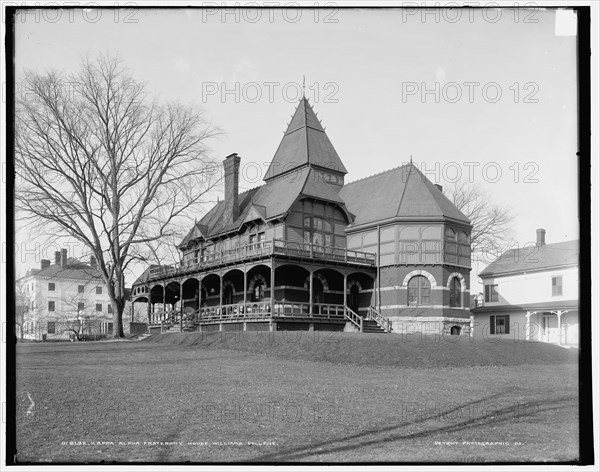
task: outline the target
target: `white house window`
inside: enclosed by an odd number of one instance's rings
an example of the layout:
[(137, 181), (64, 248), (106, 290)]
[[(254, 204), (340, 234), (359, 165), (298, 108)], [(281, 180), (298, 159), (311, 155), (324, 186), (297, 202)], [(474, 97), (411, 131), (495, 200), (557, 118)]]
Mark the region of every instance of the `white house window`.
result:
[(496, 284), (486, 284), (485, 287), (485, 302), (497, 302), (498, 300), (498, 285)]
[(102, 286), (97, 286), (96, 289), (96, 294), (102, 294), (103, 291)]
[(431, 285), (428, 279), (424, 276), (413, 276), (408, 283), (408, 306), (416, 306), (431, 305)]
[(107, 312), (110, 314), (113, 313), (113, 308), (111, 304), (108, 304), (107, 308)]
[(97, 303), (96, 306), (96, 311), (98, 312), (102, 312), (102, 303)]
[(48, 334), (55, 334), (56, 330), (55, 322), (53, 322), (49, 321), (47, 325), (47, 330)]
[(510, 319), (509, 315), (490, 315), (490, 334), (509, 334), (510, 329), (509, 328)]
[(562, 296), (562, 276), (555, 276), (557, 277), (552, 277), (552, 296)]
[(78, 285), (78, 293), (84, 293), (85, 286), (83, 285)]
[(83, 302), (78, 302), (78, 305), (77, 310), (79, 311), (83, 311), (85, 308), (85, 303)]
[(48, 290), (51, 291), (55, 291), (55, 283), (49, 283), (48, 286)]
[(54, 312), (55, 310), (55, 301), (49, 301), (48, 304), (48, 311), (50, 312)]

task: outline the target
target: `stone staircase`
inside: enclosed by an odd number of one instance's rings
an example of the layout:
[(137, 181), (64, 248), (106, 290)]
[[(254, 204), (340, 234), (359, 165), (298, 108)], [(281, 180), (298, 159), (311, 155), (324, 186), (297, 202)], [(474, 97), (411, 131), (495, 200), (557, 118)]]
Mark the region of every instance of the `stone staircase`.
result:
[(363, 333), (381, 333), (385, 334), (386, 332), (376, 321), (372, 320), (365, 319), (364, 321), (363, 319)]
[(385, 318), (371, 306), (369, 309), (366, 317), (362, 317), (345, 305), (344, 310), (344, 317), (363, 333), (372, 333), (381, 334), (390, 333), (392, 330), (391, 324), (389, 320)]

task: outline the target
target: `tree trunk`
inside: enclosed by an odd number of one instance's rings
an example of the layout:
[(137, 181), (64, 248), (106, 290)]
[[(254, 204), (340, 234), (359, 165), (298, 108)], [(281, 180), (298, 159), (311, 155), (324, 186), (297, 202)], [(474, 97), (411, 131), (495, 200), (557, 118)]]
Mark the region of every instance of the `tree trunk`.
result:
[(123, 323), (122, 318), (123, 320), (123, 315), (125, 303), (123, 302), (119, 303), (117, 300), (117, 304), (113, 304), (113, 338), (116, 339), (124, 338)]

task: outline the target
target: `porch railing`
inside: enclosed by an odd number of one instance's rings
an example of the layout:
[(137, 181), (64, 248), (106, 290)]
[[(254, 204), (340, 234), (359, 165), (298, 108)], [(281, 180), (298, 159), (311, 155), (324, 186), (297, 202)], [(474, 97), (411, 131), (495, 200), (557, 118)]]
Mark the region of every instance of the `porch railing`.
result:
[(277, 239), (249, 244), (232, 249), (209, 253), (194, 259), (188, 260), (181, 263), (157, 267), (150, 269), (150, 279), (200, 270), (221, 264), (274, 255), (282, 255), (338, 262), (346, 262), (371, 266), (375, 264), (375, 254), (341, 248), (328, 247), (305, 243), (298, 243)]
[(390, 320), (384, 317), (372, 306), (370, 306), (367, 315), (367, 319), (375, 321), (378, 325), (382, 327), (386, 333), (390, 333), (392, 330), (392, 324)]
[(344, 316), (343, 313), (343, 305), (327, 304), (313, 304), (313, 309), (311, 314), (310, 309), (311, 305), (308, 303), (276, 303), (275, 306), (274, 316), (285, 317), (303, 317), (322, 320), (342, 320)]
[(361, 317), (356, 313), (348, 307), (344, 307), (344, 315), (346, 319), (347, 319), (358, 328), (360, 332), (363, 332), (363, 318)]
[(327, 304), (313, 304), (313, 309), (311, 314), (309, 303), (286, 303), (276, 302), (272, 313), (270, 302), (253, 302), (209, 307), (205, 307), (186, 314), (180, 319), (180, 311), (172, 311), (160, 313), (155, 313), (155, 325), (159, 324), (166, 329), (175, 324), (179, 324), (182, 319), (184, 328), (197, 324), (209, 322), (260, 320), (268, 320), (274, 317), (305, 318), (323, 321), (325, 320), (340, 321), (345, 318), (343, 305)]

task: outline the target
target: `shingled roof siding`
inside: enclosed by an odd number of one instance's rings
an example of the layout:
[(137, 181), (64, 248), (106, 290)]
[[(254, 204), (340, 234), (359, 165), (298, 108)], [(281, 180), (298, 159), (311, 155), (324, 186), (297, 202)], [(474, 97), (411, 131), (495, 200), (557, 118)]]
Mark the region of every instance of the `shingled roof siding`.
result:
[(297, 108), (277, 150), (265, 177), (267, 181), (288, 171), (307, 164), (312, 164), (346, 174), (346, 169), (306, 98), (302, 98)]
[(44, 269), (38, 271), (34, 274), (39, 277), (50, 278), (70, 279), (77, 280), (101, 279), (101, 275), (99, 271), (84, 263), (76, 259), (69, 258), (67, 262), (67, 268), (59, 264), (53, 264)]
[(564, 242), (549, 244), (540, 247), (536, 246), (532, 246), (516, 249), (511, 249), (503, 253), (498, 259), (483, 270), (479, 275), (480, 277), (506, 274), (516, 272), (523, 272), (555, 267), (577, 265), (579, 261), (579, 240), (573, 240)]
[(340, 192), (340, 196), (345, 202), (349, 211), (356, 216), (354, 224), (359, 225), (397, 217), (407, 217), (414, 218), (425, 217), (452, 218), (468, 224), (469, 220), (423, 174), (412, 163), (345, 185)]

